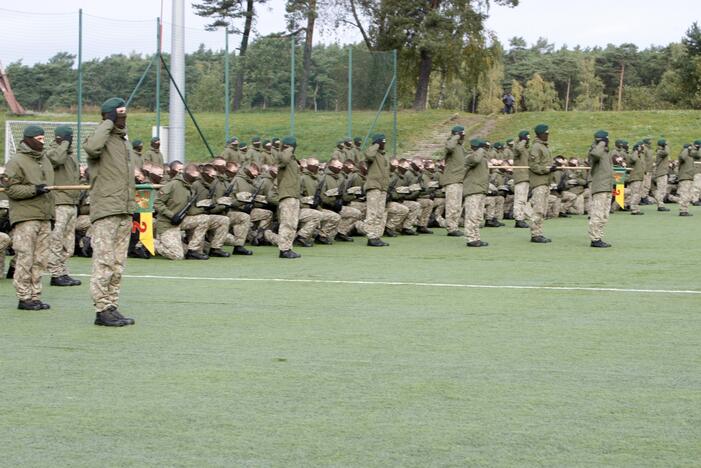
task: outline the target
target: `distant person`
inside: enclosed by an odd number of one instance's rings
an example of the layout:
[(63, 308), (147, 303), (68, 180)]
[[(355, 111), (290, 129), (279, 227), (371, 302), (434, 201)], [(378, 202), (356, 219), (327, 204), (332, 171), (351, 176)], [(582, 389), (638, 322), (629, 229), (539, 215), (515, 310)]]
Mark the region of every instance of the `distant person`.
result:
[(152, 137), (150, 144), (150, 148), (148, 152), (143, 156), (143, 162), (147, 161), (153, 164), (153, 165), (162, 166), (164, 165), (165, 157), (160, 150), (161, 141), (159, 137)]
[(515, 98), (510, 91), (509, 93), (504, 94), (502, 98), (502, 103), (503, 101), (504, 107), (503, 112), (506, 114), (510, 114), (515, 112), (514, 106), (515, 104)]

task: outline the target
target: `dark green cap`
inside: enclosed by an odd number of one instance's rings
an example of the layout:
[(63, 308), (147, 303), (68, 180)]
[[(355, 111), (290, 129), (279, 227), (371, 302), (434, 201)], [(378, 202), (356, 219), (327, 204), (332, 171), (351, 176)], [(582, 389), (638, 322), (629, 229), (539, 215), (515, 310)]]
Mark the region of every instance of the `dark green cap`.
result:
[(54, 131), (55, 136), (59, 137), (63, 139), (67, 138), (73, 135), (73, 131), (71, 127), (67, 125), (61, 125), (63, 126), (58, 126)]
[(337, 140), (336, 146), (342, 146), (344, 142), (343, 140)]
[(239, 144), (239, 149), (241, 149), (242, 150), (247, 148), (247, 146), (246, 142), (242, 141), (240, 141)]
[(501, 142), (495, 142), (493, 146), (494, 146), (495, 149), (499, 149), (504, 147), (504, 144)]
[(372, 138), (373, 143), (376, 143), (382, 140), (385, 140), (385, 135), (381, 133), (377, 133), (373, 135)]
[(352, 140), (356, 143), (362, 143), (363, 139), (360, 137), (356, 137)]
[(529, 131), (527, 130), (523, 130), (518, 133), (518, 135), (519, 139), (523, 139), (529, 136)]
[(261, 140), (262, 139), (258, 136), (254, 136), (251, 141), (252, 141), (252, 143), (260, 142)]
[(545, 124), (539, 124), (535, 126), (534, 131), (537, 135), (539, 134), (543, 134), (548, 133), (549, 129), (549, 126)]
[(160, 140), (160, 138), (156, 136), (151, 138), (151, 143), (159, 142)]
[(112, 112), (118, 108), (126, 106), (126, 102), (121, 98), (117, 97), (114, 97), (107, 100), (102, 104), (101, 108), (101, 112), (104, 113)]
[(470, 146), (473, 147), (479, 147), (484, 143), (481, 139), (477, 138), (475, 138), (470, 140)]
[(688, 143), (684, 143), (686, 144), (683, 144), (683, 148), (685, 149), (691, 146), (692, 145)]
[(650, 144), (651, 142), (651, 138), (645, 138), (641, 141), (645, 144)]
[(514, 139), (512, 138), (510, 138), (506, 140), (506, 144), (508, 145), (513, 143), (514, 141)]
[(660, 146), (666, 146), (667, 143), (665, 139), (660, 139), (657, 141), (657, 145)]
[(262, 143), (262, 145), (265, 146), (272, 143), (270, 142), (272, 141), (265, 139), (267, 140), (263, 140)]
[(455, 134), (457, 133), (464, 132), (464, 127), (459, 125), (457, 125), (452, 128), (451, 132)]
[(694, 141), (694, 145), (697, 146), (701, 146), (701, 139), (698, 139)]
[(295, 146), (297, 145), (297, 141), (295, 137), (291, 136), (287, 136), (282, 139), (283, 146), (284, 145), (291, 146)]
[(615, 141), (615, 145), (618, 146), (622, 146), (622, 141), (624, 140), (618, 139)]
[(33, 138), (37, 136), (44, 135), (45, 133), (43, 128), (39, 126), (35, 125), (29, 125), (24, 129), (23, 136), (26, 138)]
[(132, 142), (132, 147), (135, 148), (143, 145), (143, 143), (142, 141), (137, 139)]
[(608, 132), (607, 132), (603, 130), (597, 130), (599, 131), (595, 132), (594, 137), (596, 139), (603, 139), (608, 138)]
[(629, 143), (627, 140), (620, 140), (621, 142), (621, 146), (626, 147), (630, 144)]

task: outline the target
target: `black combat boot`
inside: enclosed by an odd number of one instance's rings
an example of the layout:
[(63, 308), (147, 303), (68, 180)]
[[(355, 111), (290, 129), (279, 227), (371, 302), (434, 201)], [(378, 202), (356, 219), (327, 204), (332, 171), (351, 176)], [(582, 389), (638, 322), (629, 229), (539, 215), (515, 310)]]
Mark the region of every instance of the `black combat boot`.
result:
[(334, 242), (330, 239), (326, 237), (321, 236), (317, 236), (315, 240), (316, 242), (317, 243), (325, 245), (332, 245), (333, 243)]
[(688, 212), (681, 212), (680, 211), (679, 216), (687, 217), (689, 216), (693, 216), (693, 214)]
[(8, 269), (7, 273), (6, 274), (6, 279), (14, 279), (15, 267), (11, 265)]
[(405, 228), (400, 232), (404, 235), (410, 236), (414, 236), (418, 235), (416, 231), (412, 229)]
[(288, 250), (284, 251), (280, 251), (279, 256), (279, 258), (293, 259), (302, 257), (301, 256), (301, 255), (291, 250)]
[(433, 234), (433, 230), (432, 232), (427, 226), (419, 226), (416, 231), (417, 233), (422, 234)]
[(631, 212), (631, 215), (643, 215), (646, 213), (638, 211), (636, 212)]
[(463, 237), (464, 235), (464, 233), (463, 232), (459, 230), (454, 230), (456, 231), (451, 231), (447, 233), (447, 236), (452, 237)]
[(398, 233), (392, 229), (386, 228), (384, 234), (388, 237), (398, 237)]
[(124, 322), (125, 322), (125, 325), (133, 325), (135, 324), (135, 320), (131, 318), (125, 317), (123, 316), (119, 310), (115, 307), (112, 312), (114, 316), (115, 316)]
[(600, 239), (598, 240), (591, 241), (590, 247), (600, 248), (606, 248), (611, 247), (611, 244), (609, 244)]
[(659, 212), (666, 212), (670, 211), (670, 209), (664, 206), (661, 206), (657, 208), (658, 213)]
[(314, 243), (310, 240), (305, 238), (299, 237), (297, 237), (294, 242), (296, 246), (297, 245), (301, 247), (309, 248), (314, 246)]
[(96, 313), (94, 324), (99, 326), (120, 327), (128, 325), (128, 324), (122, 317), (121, 319), (121, 314), (115, 313), (117, 307), (113, 306), (110, 306), (105, 309), (101, 311)]
[(367, 244), (367, 246), (376, 247), (382, 247), (389, 246), (389, 243), (387, 243), (378, 238), (373, 238), (375, 239), (368, 239)]
[(243, 246), (235, 246), (232, 252), (233, 255), (251, 255), (254, 253)]
[(20, 300), (18, 303), (18, 305), (17, 309), (22, 310), (31, 310), (33, 311), (42, 310), (41, 304), (43, 304), (39, 301), (35, 301), (31, 300), (24, 301)]
[(562, 213), (559, 213), (558, 217), (563, 218), (568, 218), (572, 217), (568, 214), (564, 212), (560, 212)]
[(202, 253), (192, 250), (188, 250), (185, 256), (185, 259), (202, 260), (208, 260), (209, 258), (206, 254)]
[(541, 235), (537, 236), (531, 237), (531, 242), (534, 243), (550, 243), (551, 241), (552, 240)]
[(515, 223), (514, 227), (517, 228), (528, 228), (530, 227), (528, 223), (523, 220), (516, 220)]
[(341, 233), (337, 233), (335, 237), (335, 238), (337, 241), (346, 242), (354, 242), (354, 239), (351, 237), (347, 235)]
[(74, 279), (67, 275), (56, 277), (52, 277), (50, 281), (50, 285), (55, 286), (78, 286), (82, 284), (80, 280)]
[(227, 252), (226, 252), (219, 248), (211, 248), (209, 252), (209, 257), (221, 257), (225, 258), (230, 256), (231, 255)]
[(480, 240), (478, 240), (476, 241), (469, 242), (465, 245), (467, 245), (467, 247), (484, 247), (489, 245), (488, 243)]

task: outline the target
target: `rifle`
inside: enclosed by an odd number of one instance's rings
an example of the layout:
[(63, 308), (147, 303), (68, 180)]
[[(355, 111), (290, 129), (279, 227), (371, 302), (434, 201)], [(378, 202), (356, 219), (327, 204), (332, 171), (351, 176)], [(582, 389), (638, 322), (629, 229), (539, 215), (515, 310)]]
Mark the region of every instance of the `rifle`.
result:
[(319, 207), (321, 203), (321, 192), (323, 189), (325, 185), (325, 177), (323, 177), (319, 183), (318, 182), (317, 187), (314, 194), (312, 204), (310, 208), (315, 209)]
[(333, 211), (337, 212), (337, 213), (341, 211), (344, 205), (344, 198), (346, 195), (348, 183), (350, 182), (350, 178), (345, 178), (344, 182), (340, 185), (339, 190), (339, 194), (337, 199), (334, 205)]
[(252, 194), (251, 201), (246, 203), (241, 210), (247, 214), (248, 214), (252, 211), (254, 203), (256, 198), (259, 194), (262, 189), (263, 185), (263, 181), (261, 181), (256, 189), (256, 191)]
[(185, 206), (174, 215), (171, 219), (171, 223), (175, 225), (180, 225), (186, 216), (188, 211), (197, 200), (197, 195), (195, 192), (188, 200)]
[(387, 192), (386, 198), (386, 202), (392, 201), (391, 200), (391, 193), (394, 191), (399, 180), (399, 179), (398, 175), (393, 182), (389, 185)]

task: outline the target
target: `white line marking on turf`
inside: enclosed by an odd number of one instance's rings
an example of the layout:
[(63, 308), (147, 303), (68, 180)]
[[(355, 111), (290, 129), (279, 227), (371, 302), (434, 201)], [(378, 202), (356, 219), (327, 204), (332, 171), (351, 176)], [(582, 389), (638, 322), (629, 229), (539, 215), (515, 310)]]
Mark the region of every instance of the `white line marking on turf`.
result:
[[(674, 290), (658, 289), (624, 288), (579, 287), (557, 286), (513, 285), (497, 285), (475, 284), (407, 282), (379, 281), (345, 280), (302, 279), (296, 278), (248, 278), (218, 277), (174, 276), (144, 275), (124, 275), (123, 278), (136, 279), (150, 279), (173, 280), (200, 281), (258, 282), (307, 283), (390, 286), (403, 286), (474, 289), (498, 289), (531, 290), (573, 291), (596, 292), (611, 292), (634, 293), (699, 295), (701, 295), (701, 290)], [(89, 274), (75, 274), (72, 276), (89, 277)]]

